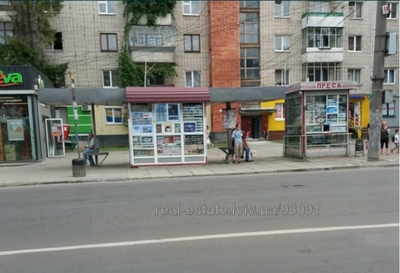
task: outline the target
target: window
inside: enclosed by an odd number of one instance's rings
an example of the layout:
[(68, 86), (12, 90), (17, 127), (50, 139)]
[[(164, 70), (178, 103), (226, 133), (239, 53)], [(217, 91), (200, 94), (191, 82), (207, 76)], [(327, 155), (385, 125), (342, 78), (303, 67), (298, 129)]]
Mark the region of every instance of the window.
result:
[(57, 32), (55, 35), (55, 37), (54, 41), (50, 44), (45, 46), (45, 50), (51, 50), (55, 51), (59, 50), (63, 50), (63, 45), (62, 34), (61, 32)]
[(199, 15), (200, 13), (200, 2), (198, 1), (183, 1), (183, 15)]
[(117, 34), (110, 34), (102, 33), (101, 35), (100, 33), (101, 47), (101, 51), (104, 52), (116, 52), (118, 51), (117, 38)]
[(303, 49), (308, 48), (338, 48), (342, 47), (342, 38), (343, 28), (328, 28), (310, 27), (303, 30), (303, 39), (304, 43), (303, 45)]
[(290, 15), (290, 1), (275, 1), (275, 17), (289, 17)]
[(122, 124), (122, 107), (116, 106), (108, 106), (106, 107), (105, 108), (105, 113), (106, 121), (105, 119), (106, 124)]
[(185, 75), (185, 86), (188, 87), (200, 87), (201, 85), (201, 75), (200, 71), (187, 71)]
[(256, 79), (260, 78), (259, 52), (259, 48), (242, 48), (240, 49), (240, 53), (241, 61), (240, 59), (241, 71), (241, 79)]
[(98, 1), (99, 9), (99, 14), (116, 14), (116, 1)]
[(360, 86), (361, 82), (361, 69), (348, 69), (348, 81), (357, 82)]
[(398, 3), (389, 3), (390, 9), (390, 13), (388, 19), (397, 19), (398, 17)]
[(289, 70), (275, 70), (275, 82), (276, 86), (285, 86), (289, 85)]
[(349, 2), (349, 18), (358, 19), (362, 18), (363, 12), (363, 2)]
[(282, 104), (275, 104), (275, 110), (276, 108), (275, 116), (275, 120), (284, 120), (285, 118), (285, 104), (283, 103), (284, 104), (280, 103)]
[(6, 37), (12, 37), (13, 35), (13, 27), (11, 22), (0, 22), (0, 44), (6, 44)]
[(259, 13), (240, 13), (240, 43), (251, 43), (255, 44), (259, 43)]
[(392, 103), (386, 103), (382, 105), (382, 117), (394, 117), (395, 115), (395, 102), (390, 102)]
[(303, 64), (303, 75), (302, 80), (305, 81), (315, 82), (324, 81), (340, 81), (341, 79), (341, 63), (307, 63)]
[(200, 52), (200, 35), (184, 35), (184, 52)]
[(330, 1), (309, 1), (309, 12), (330, 12)]
[(275, 51), (290, 51), (290, 36), (275, 36)]
[(118, 86), (117, 81), (118, 71), (116, 70), (111, 70), (109, 71), (103, 71), (103, 87), (106, 88), (117, 88)]
[(348, 41), (349, 44), (348, 45), (349, 48), (347, 49), (350, 51), (361, 51), (361, 36), (349, 36)]
[(384, 72), (385, 79), (384, 80), (384, 84), (395, 84), (396, 80), (395, 82), (396, 73), (395, 69), (385, 69)]
[(254, 9), (258, 9), (259, 7), (259, 2), (258, 0), (254, 1), (252, 0), (248, 0), (250, 1), (239, 1), (240, 7), (241, 8)]

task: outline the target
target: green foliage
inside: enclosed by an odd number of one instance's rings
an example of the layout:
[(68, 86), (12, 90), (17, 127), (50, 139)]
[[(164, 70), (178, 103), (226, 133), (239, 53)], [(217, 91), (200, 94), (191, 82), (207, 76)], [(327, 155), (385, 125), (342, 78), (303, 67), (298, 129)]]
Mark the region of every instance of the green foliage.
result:
[(56, 32), (52, 27), (54, 18), (59, 15), (63, 7), (62, 1), (40, 0), (42, 1), (11, 1), (10, 10), (6, 13), (11, 19), (13, 27), (13, 37), (6, 37), (6, 45), (0, 45), (0, 63), (4, 65), (20, 65), (25, 64), (30, 65), (42, 72), (45, 76), (51, 80), (56, 87), (60, 87), (64, 86), (64, 76), (69, 64), (52, 64), (46, 57), (44, 51), (45, 45), (50, 43), (54, 40), (54, 36)]
[(173, 15), (173, 12), (176, 5), (176, 0), (165, 0), (161, 1), (147, 0), (123, 0), (124, 5), (125, 3), (124, 15), (128, 20), (129, 24), (138, 24), (139, 20), (145, 15), (147, 19), (147, 26), (155, 26), (156, 24), (157, 17), (164, 17), (169, 14)]

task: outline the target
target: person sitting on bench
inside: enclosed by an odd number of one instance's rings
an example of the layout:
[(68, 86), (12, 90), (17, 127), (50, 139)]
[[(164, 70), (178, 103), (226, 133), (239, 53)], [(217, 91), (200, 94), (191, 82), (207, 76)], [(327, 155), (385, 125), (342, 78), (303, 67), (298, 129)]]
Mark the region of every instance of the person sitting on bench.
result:
[(251, 157), (250, 148), (247, 143), (246, 138), (247, 140), (247, 137), (243, 137), (242, 139), (243, 145), (243, 151), (245, 159), (246, 162), (250, 162), (253, 161)]
[(91, 166), (95, 166), (95, 164), (92, 155), (87, 155), (87, 153), (94, 153), (95, 151), (95, 142), (94, 135), (91, 133), (90, 132), (88, 136), (89, 144), (89, 148), (88, 146), (84, 146), (85, 150), (86, 149), (83, 154), (85, 162), (85, 164), (87, 164), (87, 160), (89, 160)]

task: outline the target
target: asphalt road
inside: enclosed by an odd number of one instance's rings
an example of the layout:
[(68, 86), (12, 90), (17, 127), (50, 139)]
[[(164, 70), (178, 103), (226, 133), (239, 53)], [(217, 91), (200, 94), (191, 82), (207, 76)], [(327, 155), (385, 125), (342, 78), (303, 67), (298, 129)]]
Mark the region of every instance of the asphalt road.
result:
[[(360, 226), (399, 223), (399, 168), (384, 168), (346, 171), (235, 176), (120, 182), (4, 188), (0, 189), (0, 272), (36, 273), (51, 272), (63, 273), (158, 272), (250, 272), (399, 272), (399, 228), (391, 226), (361, 228)], [(340, 227), (344, 230), (331, 230)], [(33, 253), (23, 253), (27, 250)]]

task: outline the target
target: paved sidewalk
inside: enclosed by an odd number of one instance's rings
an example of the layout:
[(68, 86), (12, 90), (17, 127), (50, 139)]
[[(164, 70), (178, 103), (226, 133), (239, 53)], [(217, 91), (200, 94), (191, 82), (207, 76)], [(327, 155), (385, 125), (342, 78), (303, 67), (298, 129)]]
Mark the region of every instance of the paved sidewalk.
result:
[(109, 181), (122, 181), (157, 178), (164, 178), (242, 174), (269, 173), (303, 171), (316, 171), (355, 168), (378, 167), (399, 167), (399, 154), (382, 155), (378, 162), (367, 162), (367, 154), (354, 157), (354, 143), (352, 149), (352, 155), (348, 157), (332, 157), (301, 159), (286, 158), (282, 156), (283, 150), (282, 144), (265, 141), (248, 142), (254, 157), (254, 162), (243, 162), (239, 164), (227, 164), (223, 163), (224, 153), (215, 147), (208, 150), (208, 163), (201, 165), (166, 166), (130, 168), (128, 151), (112, 151), (101, 167), (86, 167), (87, 176), (79, 178), (72, 177), (72, 169), (71, 160), (77, 157), (77, 153), (67, 153), (66, 158), (55, 158), (47, 159), (42, 162), (24, 165), (4, 166), (0, 167), (0, 187), (45, 184)]

